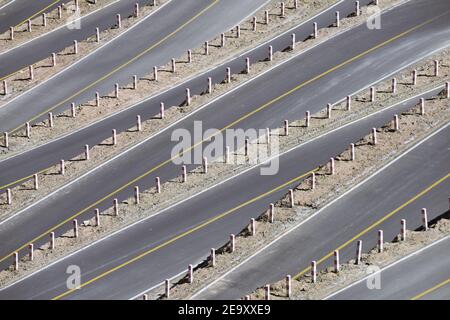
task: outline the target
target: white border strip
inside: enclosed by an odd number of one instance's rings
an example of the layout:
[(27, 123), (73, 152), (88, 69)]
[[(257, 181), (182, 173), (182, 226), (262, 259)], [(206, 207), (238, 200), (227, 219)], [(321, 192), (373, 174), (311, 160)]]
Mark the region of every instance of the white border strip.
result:
[(2, 10), (17, 0), (12, 0), (8, 2), (7, 3), (0, 7), (0, 10)]

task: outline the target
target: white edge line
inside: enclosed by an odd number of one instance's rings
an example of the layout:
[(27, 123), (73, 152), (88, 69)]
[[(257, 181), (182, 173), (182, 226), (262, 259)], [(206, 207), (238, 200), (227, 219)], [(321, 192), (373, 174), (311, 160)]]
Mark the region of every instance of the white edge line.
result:
[(331, 298), (336, 295), (356, 285), (377, 274), (379, 274), (404, 261), (413, 257), (434, 246), (440, 243), (449, 239), (450, 235), (448, 235), (416, 251), (412, 252), (405, 256), (395, 261), (374, 273), (366, 276), (359, 280), (354, 282), (339, 290), (329, 295), (322, 299), (322, 300), (326, 300)]
[(4, 9), (5, 8), (17, 0), (13, 0), (11, 1), (10, 1), (1, 7), (0, 6), (0, 10)]
[[(104, 9), (108, 8), (108, 7), (121, 1), (122, 0), (116, 0), (112, 2), (87, 14), (67, 23), (58, 27), (38, 36), (18, 45), (18, 46), (13, 47), (3, 52), (0, 52), (0, 58), (1, 60), (2, 56), (12, 51), (20, 48), (30, 43), (55, 32), (61, 29), (66, 27), (72, 23), (78, 21), (82, 22), (83, 20), (91, 15), (96, 13)], [(109, 29), (105, 29), (105, 31), (107, 30)]]
[[(125, 231), (140, 223), (144, 222), (192, 199), (204, 193), (244, 174), (249, 171), (266, 163), (277, 157), (280, 157), (292, 151), (334, 132), (352, 124), (363, 120), (369, 117), (394, 107), (407, 101), (437, 89), (440, 87), (437, 87), (426, 92), (404, 100), (400, 102), (359, 119), (357, 119), (343, 126), (322, 134), (316, 137), (268, 159), (264, 162), (255, 165), (246, 169), (234, 176), (229, 177), (210, 187), (190, 196), (159, 211), (154, 214), (132, 223), (121, 229), (115, 231), (102, 238), (95, 241), (43, 267), (22, 278), (15, 281), (0, 289), (0, 291), (4, 290), (9, 287), (21, 282), (37, 273), (42, 272), (53, 265), (93, 246), (100, 242), (104, 241), (117, 234)], [(303, 223), (307, 221), (333, 203), (377, 174), (426, 141), (449, 125), (449, 123), (432, 134), (419, 142), (397, 158), (392, 161), (364, 180), (325, 206), (302, 222)], [(300, 224), (284, 233), (270, 243), (265, 247), (259, 250), (253, 255), (241, 263), (242, 264), (259, 252), (300, 226)], [(143, 292), (151, 291), (149, 290)]]
[(313, 218), (342, 198), (351, 192), (367, 182), (384, 170), (395, 163), (415, 149), (446, 128), (450, 125), (450, 123), (448, 123), (424, 139), (420, 141), (413, 146), (398, 157), (393, 160), (350, 189), (330, 202), (310, 216), (292, 228), (283, 233), (268, 244), (262, 248), (258, 250), (253, 254), (231, 269), (218, 278), (201, 289), (192, 295), (189, 299), (193, 299), (216, 283), (220, 281), (224, 278), (229, 274), (233, 272), (263, 251), (289, 234), (294, 231)]
[(139, 25), (158, 12), (167, 5), (173, 1), (171, 0), (167, 0), (167, 2), (153, 11), (149, 13), (150, 14), (123, 32), (112, 39), (106, 42), (88, 54), (67, 67), (61, 70), (49, 78), (33, 87), (23, 92), (17, 96), (10, 100), (5, 104), (0, 107), (2, 109), (21, 97), (38, 88), (49, 81), (58, 76), (62, 73), (73, 68), (86, 59), (106, 46), (120, 38), (125, 35)]

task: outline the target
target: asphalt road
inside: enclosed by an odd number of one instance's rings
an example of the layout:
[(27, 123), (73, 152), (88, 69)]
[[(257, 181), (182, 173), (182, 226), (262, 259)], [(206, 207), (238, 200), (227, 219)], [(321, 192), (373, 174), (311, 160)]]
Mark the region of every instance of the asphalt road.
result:
[[(261, 175), (259, 166), (140, 222), (55, 263), (17, 283), (0, 291), (0, 299), (50, 299), (54, 298), (79, 299), (128, 299), (159, 283), (180, 273), (190, 264), (200, 263), (208, 254), (210, 248), (218, 248), (226, 242), (230, 233), (238, 234), (250, 219), (267, 209), (268, 204), (279, 199), (291, 188), (298, 184), (306, 174), (369, 132), (371, 127), (383, 125), (396, 113), (406, 110), (415, 104), (416, 100), (403, 103), (359, 121), (293, 149), (279, 158), (279, 173), (271, 176)], [(403, 161), (415, 167), (408, 172), (407, 180), (393, 179), (403, 186), (384, 192), (380, 197), (401, 201), (449, 169), (446, 161), (449, 157), (447, 146), (450, 125), (438, 135)], [(295, 242), (294, 249), (317, 254), (316, 245), (297, 245), (325, 234), (334, 235), (338, 223), (344, 227), (337, 229), (342, 236), (348, 236), (347, 232), (384, 213), (379, 202), (371, 211), (339, 211), (340, 219), (327, 213), (321, 213), (319, 221), (308, 232), (308, 236), (300, 242)], [(66, 283), (66, 268), (71, 265), (80, 266), (82, 286), (81, 290), (67, 291)], [(442, 212), (444, 203), (448, 207), (447, 198), (435, 193), (429, 208), (430, 218)], [(258, 278), (248, 275), (241, 280), (242, 286), (259, 283)], [(450, 182), (449, 178), (439, 189), (441, 194), (447, 192)], [(398, 227), (396, 223), (394, 228), (386, 231), (387, 240)], [(424, 205), (423, 201), (419, 201), (408, 208)], [(425, 151), (433, 151), (434, 157), (429, 157)], [(383, 174), (391, 173), (390, 167)], [(361, 200), (354, 204), (367, 203)], [(318, 235), (317, 229), (324, 230)], [(411, 226), (416, 222), (411, 218)], [(230, 289), (232, 298), (235, 292)], [(296, 258), (294, 265), (298, 267)]]
[[(169, 160), (173, 144), (166, 130), (133, 150), (61, 190), (11, 219), (2, 222), (0, 226), (0, 254), (3, 265), (7, 263), (8, 255), (32, 241), (36, 246), (47, 240), (47, 233), (54, 229), (58, 234), (68, 229), (74, 216), (81, 220), (92, 215), (93, 210), (98, 207), (102, 210), (111, 206), (112, 198), (125, 199), (130, 195), (134, 186), (139, 185), (142, 191), (151, 187), (156, 176), (160, 176), (163, 182), (178, 175), (181, 169)], [(423, 29), (415, 29), (419, 34), (410, 34), (375, 51), (358, 61), (352, 63), (318, 80), (310, 87), (306, 86), (256, 114), (233, 126), (243, 128), (254, 128), (278, 127), (282, 120), (287, 118), (292, 120), (302, 116), (307, 108), (313, 111), (322, 108), (327, 101), (335, 101), (359, 88), (364, 87), (398, 67), (408, 63), (401, 48), (405, 46), (411, 47), (418, 56), (436, 48), (437, 43), (442, 44), (442, 33), (436, 38)], [(369, 31), (359, 28), (332, 40), (289, 62), (217, 101), (208, 107), (174, 126), (170, 130), (177, 128), (192, 128), (194, 120), (203, 120), (203, 128), (223, 128), (234, 120), (244, 117), (247, 113), (277, 96), (285, 90), (305, 81), (305, 77), (311, 77), (320, 72), (323, 65), (334, 65), (323, 58), (319, 65), (313, 63), (314, 71), (307, 67), (313, 58), (315, 62), (318, 56), (317, 49), (322, 53), (328, 53), (324, 46), (330, 46), (338, 52), (346, 52), (336, 45), (348, 46), (348, 42), (362, 45), (362, 41), (357, 41), (359, 36), (368, 41), (377, 41), (373, 45), (385, 39), (384, 32), (391, 36), (396, 33), (386, 25), (383, 32)], [(411, 15), (417, 12), (424, 14), (431, 11), (417, 10), (425, 2), (418, 1), (395, 10), (405, 10)], [(450, 31), (447, 25), (449, 21), (436, 21), (436, 25), (424, 26), (434, 30), (444, 24), (444, 30)], [(315, 92), (324, 85), (329, 88), (326, 95), (317, 96)], [(405, 22), (400, 19), (385, 19), (392, 22), (391, 28), (397, 28), (397, 23)], [(345, 58), (333, 53), (331, 59), (337, 64)], [(341, 144), (341, 148), (331, 149), (327, 158), (340, 152), (344, 148)], [(318, 159), (313, 159), (314, 163), (319, 163)], [(347, 81), (336, 81), (343, 78)], [(233, 109), (229, 106), (240, 106)], [(394, 10), (387, 14), (395, 14)], [(354, 46), (355, 50), (362, 49)], [(366, 71), (360, 73), (361, 68)], [(1, 170), (2, 174), (8, 170)]]
[[(269, 44), (273, 46), (275, 52), (285, 50), (290, 44), (290, 34), (295, 31), (297, 39), (306, 39), (311, 31), (311, 21), (307, 21), (296, 28), (277, 37), (266, 44), (262, 45), (207, 72), (185, 82), (163, 93), (157, 95), (112, 116), (62, 138), (30, 151), (0, 162), (0, 190), (4, 190), (8, 186), (14, 185), (23, 181), (34, 174), (59, 162), (60, 159), (70, 159), (79, 154), (86, 144), (91, 146), (96, 145), (109, 137), (113, 128), (119, 133), (124, 131), (135, 125), (136, 114), (141, 115), (142, 120), (150, 119), (159, 113), (160, 101), (165, 102), (166, 107), (183, 105), (185, 101), (185, 88), (190, 88), (193, 95), (206, 92), (207, 83), (206, 79), (211, 76), (213, 83), (220, 83), (225, 79), (225, 68), (229, 65), (233, 74), (241, 73), (245, 65), (245, 57), (249, 56), (252, 62), (263, 60), (267, 58), (267, 49)], [(345, 12), (349, 14), (353, 9), (353, 1), (340, 2), (313, 19), (321, 26), (326, 26), (333, 22), (336, 9), (340, 11), (343, 16)]]
[(8, 30), (12, 26), (16, 26), (20, 25), (28, 20), (33, 18), (45, 12), (50, 12), (61, 4), (66, 3), (74, 0), (39, 0), (35, 1), (23, 0), (12, 0), (7, 3), (3, 6), (1, 6), (0, 13), (0, 34)]
[(448, 253), (450, 245), (450, 237), (448, 236), (442, 240), (429, 246), (425, 249), (408, 256), (408, 258), (393, 264), (382, 269), (379, 274), (381, 281), (380, 289), (376, 290), (368, 289), (366, 281), (357, 282), (332, 295), (327, 299), (340, 300), (367, 300), (371, 299), (382, 300), (431, 299), (446, 300), (450, 300), (450, 284), (448, 283), (450, 278), (450, 257)]
[[(208, 287), (194, 295), (193, 299), (237, 299), (268, 283), (274, 283), (289, 274), (294, 277), (302, 272), (307, 272), (311, 261), (317, 260), (319, 270), (333, 265), (333, 251), (339, 248), (341, 263), (354, 258), (357, 240), (362, 240), (364, 253), (377, 246), (377, 230), (384, 230), (384, 241), (392, 241), (399, 232), (401, 219), (407, 219), (407, 228), (415, 230), (421, 226), (421, 208), (427, 208), (430, 221), (448, 211), (448, 191), (450, 187), (450, 123), (445, 128), (410, 152), (343, 196), (267, 247)], [(431, 188), (439, 179), (440, 183)]]
[[(120, 14), (123, 20), (133, 15), (135, 3), (139, 3), (141, 8), (150, 2), (147, 0), (119, 0), (93, 13), (81, 18), (79, 22), (79, 28), (70, 28), (64, 27), (56, 29), (42, 36), (20, 46), (14, 48), (4, 53), (0, 54), (0, 80), (28, 66), (48, 57), (53, 53), (59, 52), (65, 48), (73, 45), (73, 40), (81, 41), (95, 35), (96, 26), (102, 31), (116, 26), (116, 14)], [(47, 1), (31, 1), (32, 4), (43, 3)], [(70, 17), (67, 13), (65, 21)], [(69, 2), (67, 1), (57, 1), (60, 2)], [(27, 1), (20, 0), (23, 3)]]
[(113, 41), (102, 47), (78, 63), (14, 99), (0, 108), (0, 132), (14, 132), (28, 121), (35, 123), (53, 109), (55, 115), (70, 108), (72, 102), (78, 104), (92, 100), (97, 91), (103, 96), (113, 92), (115, 82), (122, 86), (131, 84), (133, 75), (141, 76), (151, 73), (154, 66), (164, 65), (172, 58), (185, 58), (187, 49), (196, 48), (221, 33), (232, 28), (265, 4), (269, 0), (251, 0), (247, 1), (233, 0), (173, 0), (160, 8), (154, 15), (131, 28)]

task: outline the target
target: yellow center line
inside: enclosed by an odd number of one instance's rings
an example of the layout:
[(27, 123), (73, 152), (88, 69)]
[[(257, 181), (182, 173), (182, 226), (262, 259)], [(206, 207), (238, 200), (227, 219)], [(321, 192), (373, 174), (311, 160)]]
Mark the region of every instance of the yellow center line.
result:
[[(18, 252), (37, 240), (47, 235), (58, 228), (84, 213), (94, 208), (99, 204), (130, 186), (162, 167), (170, 163), (184, 154), (190, 151), (199, 145), (210, 140), (213, 137), (221, 133), (225, 130), (235, 125), (254, 114), (272, 105), (292, 93), (300, 89), (310, 83), (321, 78), (338, 69), (354, 61), (363, 57), (371, 52), (388, 44), (408, 34), (450, 12), (449, 10), (443, 14), (432, 19), (426, 21), (412, 28), (407, 30), (388, 40), (334, 67), (311, 79), (300, 84), (294, 88), (254, 110), (236, 120), (215, 133), (180, 153), (180, 154), (173, 157), (155, 166), (148, 171), (108, 194), (97, 201), (49, 229), (0, 259), (0, 263), (11, 256), (14, 252)], [(4, 187), (0, 187), (1, 190)]]
[[(28, 122), (31, 122), (46, 114), (51, 111), (65, 103), (69, 102), (78, 95), (84, 92), (93, 87), (102, 81), (106, 79), (142, 57), (144, 55), (159, 46), (167, 40), (172, 37), (194, 21), (217, 4), (221, 0), (214, 0), (214, 1), (186, 22), (184, 23), (175, 30), (161, 39), (157, 42), (134, 57), (123, 64), (117, 67), (111, 71), (87, 86), (81, 89), (67, 98), (49, 108), (35, 116), (31, 118)], [(23, 124), (11, 130), (11, 133), (14, 133), (23, 127)]]
[(139, 260), (144, 257), (173, 243), (199, 230), (204, 228), (213, 223), (233, 213), (238, 210), (263, 198), (285, 187), (302, 179), (318, 170), (318, 167), (308, 172), (300, 175), (268, 191), (242, 203), (235, 207), (217, 215), (214, 217), (194, 227), (187, 231), (177, 235), (165, 242), (144, 252), (125, 262), (87, 281), (80, 285), (79, 289), (71, 289), (53, 298), (52, 300), (56, 300), (68, 295), (74, 291), (78, 290), (128, 265)]
[(450, 277), (442, 282), (434, 286), (411, 298), (410, 300), (416, 300), (420, 299), (426, 295), (427, 295), (436, 290), (444, 286), (449, 283), (450, 283)]
[(22, 21), (13, 27), (15, 28), (21, 25), (29, 20), (33, 19), (33, 18), (42, 13), (52, 6), (61, 1), (62, 0), (55, 0), (55, 1), (51, 3), (47, 6), (41, 10), (35, 13)]
[[(337, 248), (333, 250), (326, 255), (320, 259), (316, 261), (317, 265), (325, 261), (333, 256), (335, 250), (341, 250), (373, 229), (403, 209), (407, 206), (426, 194), (433, 189), (450, 177), (450, 173), (436, 181), (425, 189), (420, 192), (397, 208), (392, 211), (366, 228)], [(303, 275), (311, 270), (311, 267), (307, 267), (292, 278), (297, 280)]]

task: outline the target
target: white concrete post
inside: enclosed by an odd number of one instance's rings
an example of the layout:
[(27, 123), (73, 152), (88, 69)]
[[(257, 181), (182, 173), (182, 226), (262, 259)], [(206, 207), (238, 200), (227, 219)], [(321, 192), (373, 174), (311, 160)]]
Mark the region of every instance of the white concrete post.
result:
[(60, 5), (57, 7), (58, 19), (61, 19), (62, 17), (62, 6)]
[(356, 256), (355, 260), (355, 264), (358, 265), (361, 263), (362, 251), (362, 240), (358, 240), (357, 243)]
[(30, 80), (34, 80), (34, 69), (33, 65), (30, 65), (29, 68), (29, 78)]
[(142, 116), (138, 115), (136, 117), (136, 128), (138, 132), (141, 132), (142, 130), (142, 124), (141, 117)]
[(310, 115), (310, 111), (306, 111), (305, 118), (305, 127), (309, 127), (310, 125), (311, 116)]
[(252, 29), (255, 33), (257, 30), (257, 18), (258, 17), (254, 16), (252, 22)]
[(170, 281), (171, 280), (167, 279), (165, 281), (165, 297), (168, 298), (170, 297)]
[(3, 89), (4, 95), (7, 95), (8, 93), (8, 88), (7, 81), (5, 80), (1, 81), (3, 82)]
[(134, 189), (134, 200), (136, 205), (140, 203), (140, 193), (139, 186), (135, 186)]
[(245, 73), (248, 74), (250, 73), (250, 59), (248, 56), (245, 61), (246, 61), (246, 66)]
[(71, 103), (71, 117), (74, 118), (76, 117), (76, 112), (75, 103)]
[(392, 84), (391, 89), (393, 94), (396, 94), (397, 92), (397, 79), (395, 78), (392, 79)]
[(55, 67), (56, 65), (56, 53), (52, 53), (51, 55), (52, 67)]
[(376, 128), (372, 128), (372, 145), (377, 145), (377, 133)]
[(148, 300), (148, 294), (143, 294), (142, 299), (144, 300)]
[(298, 9), (298, 0), (294, 0), (294, 9)]
[(116, 129), (112, 129), (112, 144), (113, 146), (117, 145), (117, 131)]
[(5, 148), (9, 148), (9, 136), (8, 132), (4, 132), (3, 137), (4, 135), (4, 146)]
[(336, 27), (340, 27), (340, 12), (338, 11), (337, 10), (335, 14), (336, 18), (335, 25)]
[(230, 244), (229, 242), (230, 251), (232, 254), (235, 250), (235, 236), (234, 234), (230, 234)]
[(49, 127), (52, 128), (54, 127), (54, 119), (53, 114), (54, 113), (50, 112), (48, 114)]
[(352, 95), (351, 97), (350, 95), (346, 97), (346, 109), (347, 111), (351, 111), (352, 99)]
[(360, 1), (356, 1), (355, 4), (355, 10), (356, 16), (359, 16), (361, 14), (360, 5)]
[(420, 100), (420, 115), (424, 115), (425, 113), (425, 100), (426, 99), (422, 98)]
[(291, 50), (295, 50), (296, 40), (296, 36), (294, 32), (292, 35), (291, 33)]
[(100, 213), (99, 209), (95, 209), (94, 211), (95, 215), (95, 226), (98, 227), (100, 226)]
[(29, 20), (27, 22), (27, 31), (30, 32), (32, 31), (32, 22), (33, 21)]
[(270, 294), (271, 296), (270, 289), (270, 284), (266, 284), (264, 288), (265, 288), (265, 300), (270, 300)]
[(270, 11), (266, 10), (264, 12), (264, 24), (267, 25), (268, 25), (270, 21), (269, 20), (269, 12)]
[(153, 68), (153, 77), (154, 81), (158, 81), (158, 69), (155, 65)]
[(280, 4), (280, 17), (283, 18), (285, 17), (285, 4), (286, 3), (282, 2)]
[(241, 32), (241, 30), (240, 25), (237, 25), (236, 28), (236, 38), (240, 38)]
[(193, 282), (193, 267), (190, 263), (188, 266), (188, 283), (192, 284)]
[(10, 29), (10, 35), (9, 39), (12, 40), (14, 40), (14, 27), (10, 27), (9, 31)]
[(335, 160), (334, 158), (330, 158), (329, 164), (330, 168), (330, 175), (334, 175), (335, 173)]
[(212, 78), (210, 77), (208, 77), (207, 82), (208, 82), (208, 86), (207, 93), (210, 94), (212, 93)]
[(312, 172), (311, 175), (311, 179), (310, 186), (311, 190), (314, 190), (316, 187), (316, 176), (315, 172)]
[(12, 192), (10, 188), (7, 188), (6, 193), (6, 199), (7, 197), (6, 201), (7, 205), (11, 205), (12, 203)]
[(133, 75), (132, 80), (133, 84), (132, 89), (135, 90), (137, 89), (137, 85), (138, 81), (137, 75)]
[(274, 213), (275, 215), (274, 205), (275, 204), (271, 203), (269, 205), (269, 215), (268, 219), (270, 223), (273, 223), (274, 221)]
[(77, 40), (74, 40), (73, 43), (73, 54), (78, 54), (78, 44)]
[(380, 253), (384, 251), (384, 239), (383, 230), (378, 230), (378, 252)]
[(215, 249), (213, 248), (211, 248), (210, 253), (211, 251), (210, 256), (211, 266), (214, 267), (216, 266), (216, 258)]
[(155, 178), (156, 190), (158, 194), (161, 193), (161, 188), (160, 177), (157, 177)]
[(226, 41), (226, 37), (225, 33), (221, 33), (220, 40), (220, 47), (223, 47), (221, 48), (225, 47)]
[(226, 83), (231, 83), (231, 69), (232, 68), (228, 67), (226, 69)]
[(160, 105), (160, 118), (163, 119), (164, 119), (165, 115), (165, 106), (164, 102), (161, 102)]
[(32, 243), (28, 245), (29, 253), (29, 260), (32, 261), (34, 260), (34, 243), (33, 245)]
[(75, 6), (75, 10), (78, 11), (79, 9), (79, 0), (74, 0)]
[(176, 61), (173, 57), (171, 60), (171, 72), (174, 73), (176, 72)]
[[(450, 82), (446, 82), (445, 87), (446, 85), (446, 90), (445, 88), (446, 94), (446, 98), (449, 99), (450, 99)], [(6, 91), (5, 89), (5, 93), (6, 95)]]
[(334, 252), (334, 272), (337, 273), (340, 271), (340, 265), (339, 252), (340, 251), (336, 250)]
[(312, 283), (316, 283), (317, 281), (317, 265), (316, 261), (312, 261), (311, 264), (311, 281)]
[(61, 159), (60, 162), (60, 173), (61, 175), (65, 175), (65, 160)]
[(117, 28), (121, 28), (122, 24), (121, 26), (121, 16), (122, 15), (118, 14), (116, 16), (116, 26)]
[(269, 51), (269, 56), (268, 60), (271, 61), (273, 61), (273, 46), (269, 46), (268, 53)]
[(186, 88), (186, 105), (189, 106), (191, 105), (191, 98), (190, 89), (188, 88)]
[(26, 138), (30, 138), (31, 134), (31, 126), (29, 122), (26, 122), (25, 127), (25, 132)]
[(406, 240), (406, 219), (401, 219), (401, 240), (404, 241)]
[(250, 232), (251, 236), (255, 236), (256, 234), (256, 222), (254, 218), (251, 218), (250, 221)]
[(328, 102), (326, 109), (326, 113), (327, 119), (330, 119), (331, 118), (332, 110), (332, 105), (329, 103)]
[(290, 208), (294, 208), (295, 204), (294, 193), (293, 189), (289, 189), (289, 204)]
[(230, 161), (230, 147), (228, 146), (226, 146), (225, 155), (225, 162), (227, 165)]
[(247, 138), (245, 139), (244, 148), (244, 155), (247, 156), (249, 155), (249, 139)]
[(14, 271), (18, 271), (19, 267), (19, 265), (18, 252), (14, 252), (13, 255), (13, 269)]
[(351, 158), (350, 156), (351, 161), (355, 161), (356, 157), (355, 148), (355, 144), (353, 143), (351, 143), (350, 148)]
[(90, 158), (89, 145), (85, 145), (85, 153), (84, 151), (85, 155), (85, 160), (89, 160)]
[(119, 98), (119, 84), (117, 83), (115, 83), (114, 90), (114, 98)]
[(286, 295), (289, 299), (292, 295), (292, 279), (291, 275), (287, 275), (286, 278)]
[(47, 15), (48, 14), (44, 13), (42, 15), (42, 26), (46, 27), (47, 25)]
[(318, 25), (315, 21), (313, 24), (313, 38), (316, 39), (318, 38)]
[(187, 63), (190, 63), (188, 64), (192, 63), (192, 50), (188, 49), (187, 52)]
[(417, 85), (417, 70), (413, 70), (412, 73), (412, 85)]
[(284, 135), (287, 136), (289, 135), (289, 122), (288, 120), (284, 120)]
[(205, 55), (209, 55), (209, 42), (207, 41), (205, 41), (204, 46)]
[(396, 114), (395, 113), (393, 120), (394, 131), (398, 131), (399, 129), (399, 116)]
[(134, 15), (136, 18), (139, 17), (140, 10), (139, 9), (139, 3), (135, 3), (134, 10)]
[(118, 216), (119, 214), (119, 203), (117, 198), (113, 199), (113, 208), (114, 216)]
[(34, 190), (38, 190), (39, 189), (39, 185), (38, 174), (34, 174), (33, 177), (33, 186)]
[(208, 161), (207, 157), (203, 157), (202, 165), (203, 169), (203, 173), (206, 174), (208, 171)]
[(96, 41), (97, 43), (100, 42), (100, 32), (98, 27), (96, 27), (96, 33), (95, 31), (96, 36), (94, 37), (96, 37)]
[(77, 219), (73, 219), (73, 228), (74, 238), (78, 238), (79, 236), (78, 224), (78, 220)]
[(187, 182), (187, 170), (186, 165), (183, 165), (182, 168), (182, 181), (183, 183)]
[(422, 208), (421, 210), (422, 214), (422, 218), (423, 226), (425, 231), (428, 231), (428, 221), (427, 210), (426, 208)]
[(50, 248), (51, 250), (55, 249), (55, 234), (54, 232), (50, 232)]
[(271, 140), (271, 132), (269, 128), (266, 128), (266, 144), (270, 144)]
[(373, 87), (371, 87), (370, 90), (370, 102), (374, 102), (376, 98), (375, 96), (376, 92), (375, 88)]
[(440, 75), (440, 64), (439, 60), (434, 60), (434, 76), (437, 77)]

